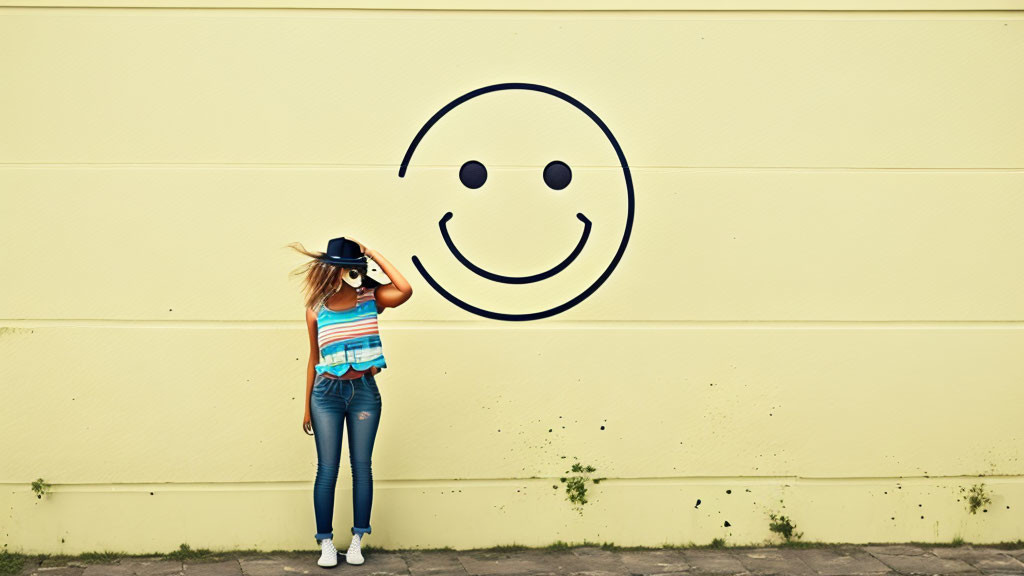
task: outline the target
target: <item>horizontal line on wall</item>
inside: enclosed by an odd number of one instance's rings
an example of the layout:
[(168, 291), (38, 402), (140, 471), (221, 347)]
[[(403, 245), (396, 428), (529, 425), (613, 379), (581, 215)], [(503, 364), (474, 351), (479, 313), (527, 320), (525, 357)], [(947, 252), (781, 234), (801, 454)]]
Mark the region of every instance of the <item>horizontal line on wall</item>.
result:
[(278, 0), (213, 0), (206, 2), (195, 0), (111, 0), (101, 1), (49, 0), (23, 0), (0, 4), (0, 8), (87, 10), (100, 9), (147, 9), (203, 11), (218, 10), (247, 11), (318, 11), (372, 14), (379, 13), (405, 13), (416, 15), (437, 13), (508, 16), (563, 14), (578, 16), (692, 14), (761, 14), (770, 15), (779, 13), (816, 15), (827, 14), (923, 14), (1012, 12), (1024, 9), (1024, 4), (1019, 0), (892, 0), (776, 0), (772, 2), (761, 0), (637, 0), (633, 2), (618, 2), (586, 0), (532, 0), (419, 2), (411, 0), (380, 0), (375, 2), (348, 0), (303, 0), (291, 3)]
[[(771, 486), (801, 484), (821, 485), (842, 484), (876, 484), (889, 482), (902, 485), (930, 484), (938, 481), (1002, 483), (1016, 483), (1024, 480), (1024, 475), (955, 475), (949, 476), (844, 477), (764, 476), (708, 476), (641, 478), (602, 478), (600, 484), (635, 485), (653, 486), (658, 485), (697, 485), (716, 484), (725, 486), (744, 485), (760, 485)], [(282, 491), (309, 490), (314, 482), (312, 477), (307, 481), (202, 482), (130, 483), (51, 483), (50, 492), (132, 492), (165, 491), (187, 492), (192, 491)], [(560, 481), (560, 477), (521, 478), (455, 479), (414, 479), (392, 480), (374, 477), (375, 485), (416, 488), (440, 488), (457, 484), (461, 486), (505, 486), (531, 482), (547, 484)], [(3, 482), (0, 487), (30, 489), (30, 482), (21, 483)]]
[[(17, 169), (36, 168), (50, 170), (58, 168), (65, 169), (154, 168), (203, 169), (216, 168), (245, 170), (250, 169), (295, 169), (318, 168), (341, 170), (387, 170), (397, 172), (399, 165), (379, 164), (356, 164), (290, 163), (284, 164), (262, 163), (0, 163), (0, 169)], [(951, 172), (1024, 173), (1024, 167), (868, 167), (848, 166), (826, 167), (794, 166), (687, 166), (629, 165), (631, 171), (648, 170), (691, 171), (695, 172), (716, 171), (738, 172), (745, 171), (771, 171), (828, 172), (887, 172), (898, 171), (921, 172)], [(535, 170), (541, 167), (534, 165), (515, 165), (489, 164), (488, 169)], [(448, 170), (461, 168), (461, 164), (445, 165), (422, 165), (410, 166), (409, 171), (424, 169), (441, 169)], [(620, 166), (594, 165), (576, 165), (571, 166), (575, 169), (620, 170)]]
[[(679, 320), (657, 321), (608, 320), (588, 321), (554, 321), (545, 319), (531, 322), (498, 322), (487, 320), (449, 321), (380, 321), (382, 332), (405, 330), (560, 330), (570, 329), (587, 330), (603, 329), (630, 330), (821, 330), (825, 329), (876, 330), (991, 330), (995, 329), (1014, 330), (1024, 329), (1024, 320), (977, 321), (973, 320), (897, 321), (859, 320), (753, 321), (693, 321)], [(207, 320), (134, 320), (88, 319), (75, 320), (59, 319), (0, 319), (0, 332), (5, 328), (19, 329), (68, 327), (77, 328), (221, 329), (228, 330), (250, 329), (254, 330), (307, 329), (303, 320), (260, 321), (234, 320), (213, 321)]]

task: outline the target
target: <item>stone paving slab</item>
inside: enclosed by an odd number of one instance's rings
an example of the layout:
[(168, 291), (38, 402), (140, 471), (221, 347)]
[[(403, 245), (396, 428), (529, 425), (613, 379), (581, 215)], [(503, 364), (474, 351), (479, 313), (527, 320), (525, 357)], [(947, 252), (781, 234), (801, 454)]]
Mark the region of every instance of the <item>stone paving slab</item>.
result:
[(686, 561), (690, 564), (692, 573), (699, 574), (730, 575), (746, 575), (750, 573), (738, 559), (738, 555), (735, 551), (706, 549), (691, 549), (683, 551)]
[(99, 564), (97, 565), (90, 565), (86, 566), (82, 573), (82, 576), (135, 576), (133, 569), (130, 566), (118, 564)]
[(46, 567), (61, 567), (65, 566), (86, 568), (88, 564), (82, 561), (75, 559), (69, 560), (65, 558), (55, 557), (54, 558), (46, 557), (39, 566)]
[(1024, 563), (1024, 549), (1015, 549), (1013, 550), (1005, 550), (1002, 552), (1014, 557), (1020, 561)]
[(930, 576), (934, 574), (948, 575), (953, 574), (980, 574), (979, 570), (962, 560), (939, 557), (925, 549), (915, 547), (897, 546), (863, 546), (864, 550), (878, 559), (883, 563), (902, 574), (912, 576), (917, 575)]
[[(1024, 576), (1024, 549), (1003, 549), (971, 546), (842, 545), (804, 548), (770, 547), (629, 549), (607, 550), (597, 546), (584, 546), (555, 550), (532, 549), (505, 551), (479, 550), (410, 550), (388, 551), (364, 550), (365, 563), (357, 566), (347, 565), (341, 552), (337, 568), (352, 576), (747, 576)], [(324, 574), (325, 569), (316, 565), (319, 550), (266, 554), (219, 555), (211, 560), (174, 561), (156, 557), (130, 557), (107, 565), (59, 557), (29, 562), (18, 576), (281, 576), (297, 574)]]
[(64, 560), (48, 559), (39, 566), (26, 565), (18, 576), (62, 576), (66, 575), (85, 576), (180, 576), (183, 572), (183, 563), (179, 561), (168, 560), (158, 557), (152, 558), (131, 558), (121, 559), (117, 564), (89, 564), (73, 561), (63, 565)]
[(800, 557), (799, 553), (795, 550), (772, 548), (753, 548), (755, 549), (737, 550), (737, 557), (746, 569), (753, 574), (760, 575), (816, 576), (816, 572), (807, 565)]
[(560, 575), (576, 572), (584, 572), (588, 570), (588, 563), (578, 556), (569, 552), (551, 552), (539, 550), (523, 550), (511, 552), (476, 551), (465, 551), (457, 553), (459, 559), (468, 574), (475, 576), (522, 574), (527, 573), (541, 575), (545, 574)]
[[(242, 573), (246, 576), (280, 576), (286, 574), (315, 574), (314, 569), (318, 571), (324, 569), (314, 563), (319, 558), (319, 554), (315, 554), (312, 561), (307, 557), (300, 557), (296, 555), (263, 557), (239, 557), (239, 563)], [(339, 563), (343, 561), (343, 557), (339, 555)]]
[(150, 558), (146, 559), (136, 559), (122, 560), (120, 564), (130, 566), (135, 576), (175, 576), (183, 573), (184, 566), (182, 561), (168, 560), (160, 558)]
[(629, 576), (630, 572), (627, 568), (620, 555), (614, 552), (597, 547), (589, 546), (582, 546), (569, 549), (570, 553), (580, 558), (581, 563), (586, 567), (584, 571), (570, 572), (571, 576)]
[(221, 561), (207, 562), (185, 561), (183, 573), (186, 576), (242, 576), (239, 560), (235, 559)]
[[(455, 553), (451, 551), (406, 551), (401, 553), (405, 560), (411, 576), (464, 576), (468, 574)], [(364, 552), (364, 556), (369, 557), (368, 553)]]
[(18, 576), (81, 576), (85, 568), (82, 566), (26, 566)]
[[(929, 551), (939, 557), (953, 559), (959, 559), (986, 573), (994, 573), (1010, 575), (1024, 575), (1024, 563), (1007, 552), (989, 548), (974, 548), (969, 545), (955, 548), (945, 547), (938, 547), (930, 548)], [(1023, 557), (1024, 551), (1020, 551)]]
[[(376, 552), (364, 550), (364, 563), (360, 565), (350, 565), (346, 563), (344, 553), (339, 550), (337, 566), (328, 569), (315, 564), (320, 555), (319, 550), (306, 553), (282, 553), (238, 558), (244, 576), (278, 576), (296, 574), (322, 574), (324, 570), (343, 569), (346, 575), (355, 576), (374, 574), (381, 576), (409, 576), (410, 572), (403, 554), (385, 551)], [(464, 570), (460, 575), (465, 576)]]
[(876, 553), (886, 555), (897, 555), (918, 556), (928, 554), (929, 551), (920, 547), (904, 545), (864, 545), (859, 547), (861, 550), (865, 550), (873, 555)]
[(823, 576), (851, 576), (888, 574), (896, 572), (867, 552), (856, 547), (837, 547), (835, 548), (815, 548), (801, 549), (799, 558), (808, 566)]
[(681, 550), (675, 549), (664, 549), (660, 550), (630, 550), (618, 552), (608, 552), (618, 558), (627, 574), (660, 575), (680, 573), (690, 570), (690, 566)]

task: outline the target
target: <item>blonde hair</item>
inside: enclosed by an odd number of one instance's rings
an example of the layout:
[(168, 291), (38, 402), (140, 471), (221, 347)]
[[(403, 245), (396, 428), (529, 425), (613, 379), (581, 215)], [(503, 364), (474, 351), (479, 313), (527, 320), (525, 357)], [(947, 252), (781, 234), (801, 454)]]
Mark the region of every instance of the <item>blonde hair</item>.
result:
[(294, 275), (304, 274), (305, 307), (314, 308), (322, 299), (336, 290), (342, 274), (348, 269), (323, 262), (317, 259), (324, 256), (325, 252), (312, 252), (307, 250), (298, 241), (285, 245), (310, 258), (310, 261), (294, 270), (289, 274)]

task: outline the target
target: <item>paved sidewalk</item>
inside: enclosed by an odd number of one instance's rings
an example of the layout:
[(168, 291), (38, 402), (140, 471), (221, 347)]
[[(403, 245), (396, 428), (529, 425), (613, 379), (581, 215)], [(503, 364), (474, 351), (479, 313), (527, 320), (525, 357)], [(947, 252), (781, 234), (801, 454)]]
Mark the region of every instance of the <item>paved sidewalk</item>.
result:
[(1024, 548), (1005, 549), (983, 546), (938, 547), (898, 545), (840, 545), (808, 548), (780, 547), (680, 548), (607, 550), (591, 545), (556, 550), (528, 549), (505, 551), (475, 550), (419, 551), (415, 550), (375, 551), (370, 545), (364, 548), (365, 563), (358, 566), (348, 565), (340, 552), (338, 566), (328, 569), (317, 566), (319, 551), (264, 554), (224, 554), (212, 561), (174, 561), (157, 558), (125, 558), (116, 564), (93, 564), (47, 560), (40, 565), (25, 565), (21, 576), (279, 576), (301, 574), (323, 574), (332, 571), (355, 575), (463, 576), (562, 575), (590, 576), (689, 575), (784, 575), (806, 576), (975, 575), (1024, 575)]

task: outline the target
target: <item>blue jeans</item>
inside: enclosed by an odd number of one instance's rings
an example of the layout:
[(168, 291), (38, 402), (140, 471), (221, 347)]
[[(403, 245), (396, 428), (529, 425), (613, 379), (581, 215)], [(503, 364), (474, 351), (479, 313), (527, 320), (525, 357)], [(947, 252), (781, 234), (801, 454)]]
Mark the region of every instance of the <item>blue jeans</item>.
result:
[(313, 491), (314, 509), (317, 529), (315, 539), (333, 538), (332, 522), (336, 487), (338, 477), (343, 429), (343, 422), (347, 422), (349, 437), (348, 443), (353, 485), (353, 509), (354, 523), (351, 534), (371, 532), (370, 519), (373, 491), (371, 467), (371, 456), (381, 414), (381, 397), (373, 375), (365, 373), (356, 379), (344, 380), (317, 374), (311, 391), (310, 413), (318, 460), (317, 470)]

